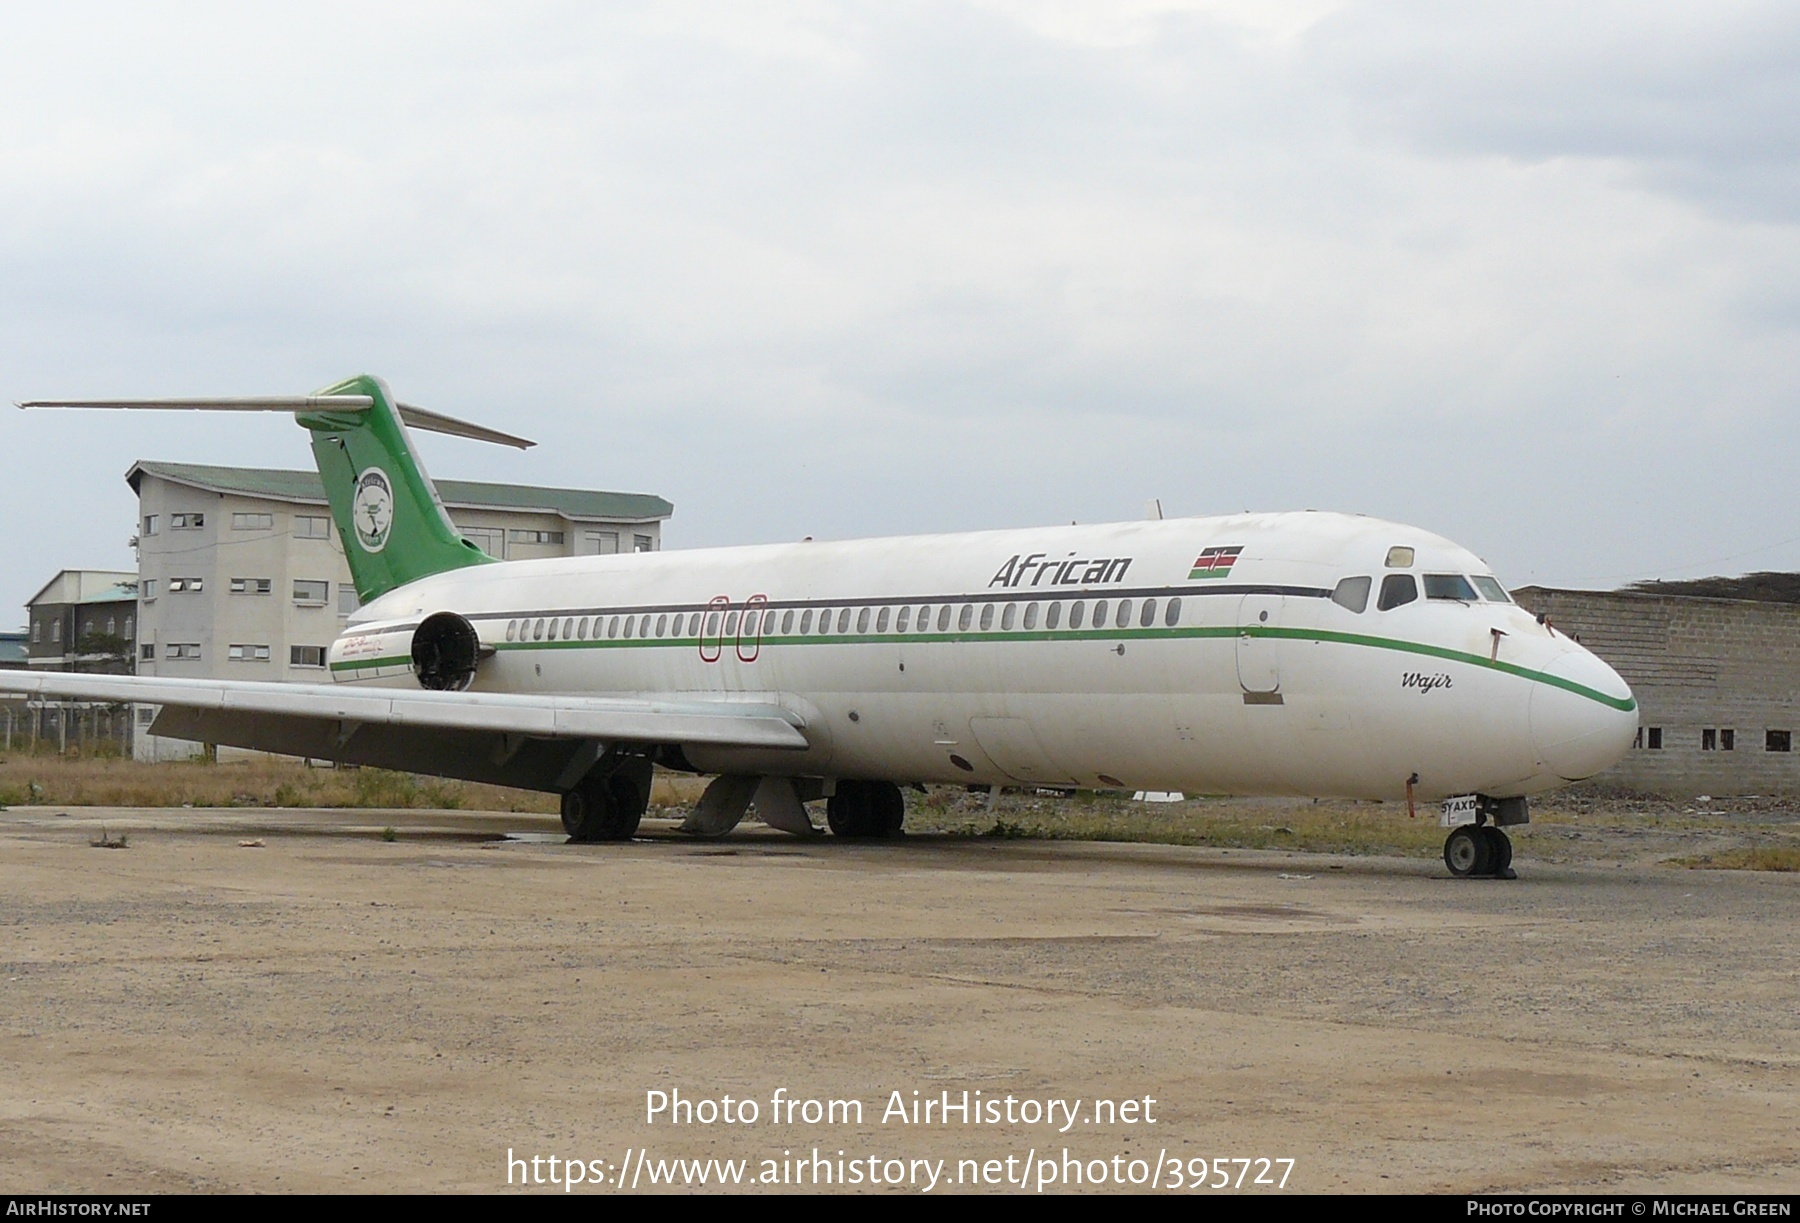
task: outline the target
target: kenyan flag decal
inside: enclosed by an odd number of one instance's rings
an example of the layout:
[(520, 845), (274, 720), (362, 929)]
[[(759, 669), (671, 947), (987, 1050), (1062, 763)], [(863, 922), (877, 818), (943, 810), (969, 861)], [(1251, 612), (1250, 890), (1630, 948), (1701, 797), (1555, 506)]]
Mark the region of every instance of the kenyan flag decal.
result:
[(1189, 575), (1189, 580), (1221, 579), (1228, 577), (1235, 562), (1243, 550), (1242, 546), (1204, 548), (1196, 560), (1193, 568)]

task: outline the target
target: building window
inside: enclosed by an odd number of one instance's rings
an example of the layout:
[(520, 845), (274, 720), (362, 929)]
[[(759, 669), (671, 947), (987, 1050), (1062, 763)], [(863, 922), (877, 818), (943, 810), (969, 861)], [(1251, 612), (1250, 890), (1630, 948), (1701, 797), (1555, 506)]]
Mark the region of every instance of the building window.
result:
[(512, 529), (507, 531), (508, 543), (547, 545), (562, 545), (565, 541), (565, 533), (560, 531), (528, 530)]
[(1662, 727), (1640, 727), (1634, 746), (1649, 750), (1662, 750)]
[(232, 516), (232, 530), (268, 530), (273, 528), (273, 515), (269, 513), (256, 513), (234, 512)]
[(60, 643), (62, 638), (61, 629), (62, 625), (60, 619), (51, 622), (51, 643)]
[(354, 585), (348, 584), (340, 584), (338, 588), (338, 615), (347, 616), (357, 610), (360, 605)]
[(619, 551), (619, 536), (617, 532), (597, 531), (586, 532), (587, 549), (592, 554), (606, 555), (615, 554)]
[(245, 578), (240, 577), (231, 579), (230, 586), (231, 594), (244, 594), (267, 595), (272, 592), (272, 579), (266, 578)]
[(638, 534), (634, 536), (634, 553), (647, 553), (652, 551), (653, 545), (652, 536)]
[(129, 615), (125, 618), (123, 635), (128, 638), (135, 636), (135, 618)]
[(169, 643), (164, 646), (164, 659), (197, 660), (201, 659), (201, 646), (197, 643)]
[(144, 517), (143, 522), (143, 534), (146, 536), (153, 536), (158, 534), (159, 526), (159, 516), (155, 515), (149, 515)]
[(153, 661), (155, 657), (155, 646), (151, 643), (145, 643), (140, 646), (140, 658), (145, 661)]
[(41, 635), (42, 621), (34, 621), (31, 626), (31, 641), (35, 644), (41, 642)]
[(293, 537), (305, 539), (329, 539), (329, 518), (316, 516), (295, 516)]
[(1720, 751), (1733, 751), (1735, 746), (1735, 730), (1731, 728), (1721, 728), (1720, 733)]
[(157, 596), (158, 581), (154, 579), (146, 579), (141, 582), (141, 594), (144, 601), (153, 601)]
[(1717, 750), (1717, 730), (1713, 728), (1703, 728), (1701, 736), (1701, 742), (1700, 746), (1702, 751), (1712, 751)]
[(330, 582), (322, 580), (306, 580), (296, 579), (293, 584), (293, 598), (296, 603), (312, 605), (322, 605), (328, 602), (330, 594)]
[(152, 724), (155, 718), (156, 712), (155, 707), (151, 707), (139, 706), (137, 712), (137, 720), (140, 726), (148, 726)]
[(205, 517), (204, 513), (181, 513), (170, 515), (170, 524), (172, 529), (197, 529), (204, 527)]
[(173, 578), (169, 580), (168, 586), (171, 593), (184, 592), (201, 592), (204, 588), (204, 579), (197, 577)]
[(270, 661), (271, 651), (269, 645), (245, 644), (233, 644), (228, 647), (228, 658), (232, 661)]
[(1785, 753), (1791, 751), (1791, 732), (1787, 730), (1767, 730), (1765, 737), (1765, 750), (1771, 752), (1780, 752)]
[(327, 647), (321, 646), (304, 646), (296, 645), (290, 647), (290, 664), (294, 666), (320, 668), (325, 667)]

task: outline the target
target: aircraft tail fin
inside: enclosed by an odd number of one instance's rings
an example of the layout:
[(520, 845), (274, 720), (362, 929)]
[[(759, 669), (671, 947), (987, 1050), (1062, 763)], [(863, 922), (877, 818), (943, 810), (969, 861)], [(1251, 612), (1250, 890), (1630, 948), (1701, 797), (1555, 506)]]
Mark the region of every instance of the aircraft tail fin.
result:
[(478, 547), (457, 534), (408, 436), (407, 426), (523, 448), (535, 444), (525, 439), (394, 401), (384, 381), (362, 374), (311, 395), (226, 399), (73, 400), (23, 402), (20, 407), (68, 407), (250, 411), (290, 411), (311, 436), (315, 460), (360, 600), (366, 602), (423, 576), (491, 561)]

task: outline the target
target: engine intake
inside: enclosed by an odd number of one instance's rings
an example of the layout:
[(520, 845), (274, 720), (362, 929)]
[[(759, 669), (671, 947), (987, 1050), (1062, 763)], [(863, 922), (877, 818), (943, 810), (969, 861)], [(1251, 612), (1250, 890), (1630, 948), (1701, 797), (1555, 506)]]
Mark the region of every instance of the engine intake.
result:
[(412, 639), (411, 654), (415, 674), (421, 686), (427, 690), (462, 691), (470, 687), (483, 652), (477, 631), (467, 619), (455, 612), (439, 612), (427, 617), (419, 626)]

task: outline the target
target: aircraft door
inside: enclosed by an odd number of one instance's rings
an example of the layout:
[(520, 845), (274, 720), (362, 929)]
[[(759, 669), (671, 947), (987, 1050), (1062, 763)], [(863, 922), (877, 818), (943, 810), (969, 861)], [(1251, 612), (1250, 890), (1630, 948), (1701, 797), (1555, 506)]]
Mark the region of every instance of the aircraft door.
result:
[(1248, 594), (1241, 599), (1237, 615), (1236, 662), (1241, 686), (1246, 693), (1274, 693), (1280, 690), (1280, 637), (1271, 632), (1280, 627), (1284, 600), (1279, 594)]

